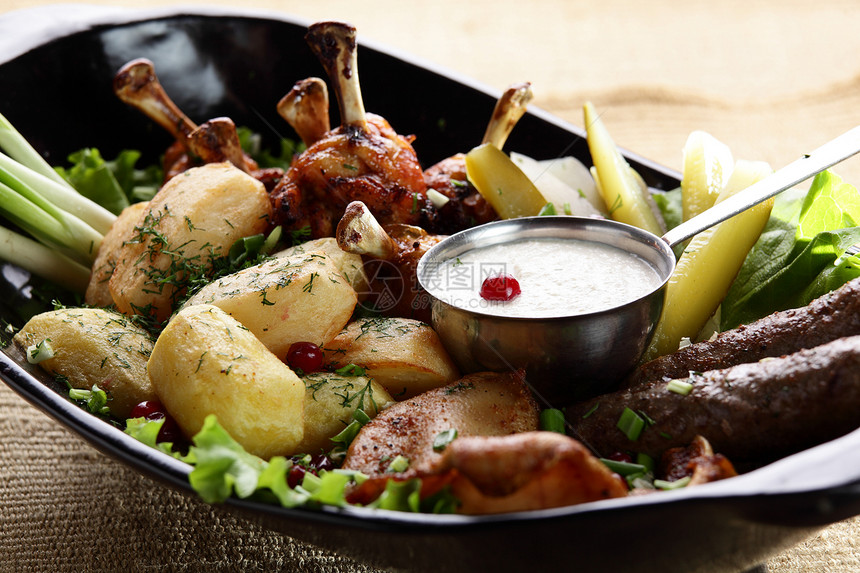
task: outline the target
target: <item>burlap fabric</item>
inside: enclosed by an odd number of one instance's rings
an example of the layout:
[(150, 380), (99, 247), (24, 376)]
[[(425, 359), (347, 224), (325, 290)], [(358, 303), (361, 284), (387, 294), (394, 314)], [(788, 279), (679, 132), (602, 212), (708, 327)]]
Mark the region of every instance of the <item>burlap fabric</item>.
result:
[[(414, 5), (392, 0), (346, 3), (333, 0), (255, 1), (241, 4), (293, 13), (312, 19), (345, 18), (358, 26), (360, 34), (455, 70), (499, 89), (514, 81), (532, 80), (536, 97), (535, 104), (581, 126), (581, 102), (593, 100), (618, 144), (679, 170), (682, 146), (690, 130), (705, 129), (729, 145), (737, 158), (763, 159), (778, 167), (860, 122), (860, 10), (854, 1), (706, 1), (538, 0), (529, 3), (506, 0), (442, 0)], [(105, 457), (2, 386), (0, 390), (0, 571), (367, 571), (371, 569), (266, 530), (154, 482)], [(767, 562), (773, 573), (860, 571), (860, 519), (834, 525)], [(860, 162), (851, 159), (836, 170), (848, 181), (860, 185)], [(42, 1), (0, 0), (0, 12), (27, 7)], [(125, 3), (134, 6), (167, 2)]]

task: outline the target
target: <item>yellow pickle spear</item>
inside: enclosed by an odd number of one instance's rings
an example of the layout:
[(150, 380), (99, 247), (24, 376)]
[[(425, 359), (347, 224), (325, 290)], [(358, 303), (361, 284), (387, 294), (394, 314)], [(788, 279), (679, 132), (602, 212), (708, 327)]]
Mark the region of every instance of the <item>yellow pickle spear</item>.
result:
[[(774, 199), (769, 199), (719, 224), (696, 235), (685, 248), (667, 285), (664, 307), (651, 342), (642, 361), (650, 360), (677, 350), (683, 338), (694, 339), (717, 309), (721, 303), (753, 244), (757, 241), (770, 215)], [(766, 162), (738, 160), (726, 186), (717, 198), (716, 204), (771, 174), (772, 170)]]
[(589, 148), (599, 184), (599, 188), (609, 211), (610, 217), (614, 220), (641, 228), (659, 236), (665, 232), (643, 193), (641, 180), (619, 152), (608, 131), (596, 112), (591, 102), (585, 102), (584, 107), (584, 118)]
[(466, 154), (465, 162), (468, 178), (479, 192), (496, 211), (501, 218), (506, 219), (538, 215), (547, 202), (535, 185), (521, 169), (500, 149), (489, 143), (484, 143), (474, 148)]

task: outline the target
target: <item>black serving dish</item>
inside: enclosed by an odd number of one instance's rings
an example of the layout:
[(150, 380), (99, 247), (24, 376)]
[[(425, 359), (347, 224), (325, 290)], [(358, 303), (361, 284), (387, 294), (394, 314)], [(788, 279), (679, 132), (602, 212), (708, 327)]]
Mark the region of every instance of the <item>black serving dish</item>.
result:
[[(551, 569), (712, 572), (748, 570), (828, 524), (860, 513), (860, 431), (729, 480), (691, 489), (542, 511), (484, 517), (419, 515), (363, 509), (291, 510), (234, 499), (224, 507), (274, 530), (380, 568), (414, 571), (538, 571)], [(0, 15), (0, 111), (53, 163), (63, 162), (68, 153), (85, 146), (99, 146), (108, 157), (125, 147), (142, 148), (155, 160), (171, 140), (162, 130), (116, 99), (111, 90), (112, 74), (127, 61), (141, 56), (151, 59), (171, 98), (196, 122), (225, 114), (261, 133), (294, 136), (276, 113), (275, 104), (297, 79), (324, 73), (302, 40), (308, 23), (279, 14), (205, 8), (140, 11), (72, 5), (61, 5)], [(414, 63), (410, 58), (360, 40), (359, 63), (365, 104), (403, 133), (417, 133), (416, 149), (426, 165), (475, 145), (481, 137), (498, 93), (442, 70)], [(186, 465), (145, 446), (67, 401), (47, 378), (8, 346), (0, 355), (0, 377), (21, 396), (107, 454), (133, 468), (192, 496)], [(505, 147), (543, 159), (570, 153), (590, 163), (582, 131), (534, 108), (517, 127)], [(16, 311), (30, 295), (19, 271), (6, 264), (0, 317), (16, 323)], [(677, 174), (629, 153), (628, 157), (651, 187), (667, 190), (678, 186)]]

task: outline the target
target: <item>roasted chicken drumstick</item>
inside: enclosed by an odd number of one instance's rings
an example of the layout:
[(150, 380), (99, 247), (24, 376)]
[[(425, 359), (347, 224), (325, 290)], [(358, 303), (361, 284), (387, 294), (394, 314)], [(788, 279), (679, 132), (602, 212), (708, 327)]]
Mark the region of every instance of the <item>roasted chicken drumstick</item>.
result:
[(242, 151), (235, 125), (231, 119), (224, 117), (210, 119), (199, 126), (190, 120), (169, 97), (157, 77), (153, 63), (145, 58), (138, 58), (125, 64), (114, 77), (113, 88), (116, 95), (124, 102), (140, 110), (172, 135), (177, 141), (166, 150), (164, 159), (165, 181), (194, 166), (227, 161), (258, 179), (270, 190), (283, 175), (283, 170), (276, 168), (259, 168), (258, 164)]
[(409, 137), (399, 136), (383, 118), (365, 112), (358, 81), (355, 27), (337, 22), (322, 22), (310, 26), (306, 39), (323, 64), (331, 81), (340, 111), (341, 125), (326, 133), (295, 159), (283, 180), (273, 192), (275, 222), (290, 230), (297, 230), (309, 225), (312, 237), (331, 236), (347, 205), (352, 201), (361, 200), (382, 223), (401, 223), (425, 226), (435, 218), (435, 209), (427, 197), (423, 174)]
[(323, 138), (330, 129), (329, 104), (327, 87), (323, 79), (312, 77), (298, 81), (288, 93), (277, 103), (277, 111), (294, 130), (306, 146), (309, 147)]
[[(448, 200), (439, 210), (437, 224), (433, 231), (450, 234), (478, 224), (486, 223), (497, 219), (498, 215), (492, 207), (467, 179), (464, 153), (458, 153), (428, 168), (424, 174), (426, 186), (445, 196)], [(533, 96), (529, 82), (512, 84), (502, 95), (497, 102), (482, 141), (501, 149), (516, 124), (525, 112), (527, 106)]]
[(371, 304), (384, 315), (416, 319), (427, 323), (431, 322), (431, 309), (428, 296), (417, 282), (416, 271), (418, 262), (425, 252), (446, 236), (429, 233), (419, 226), (400, 224), (381, 225), (363, 203), (356, 201), (348, 205), (342, 218), (338, 224), (335, 236), (339, 247), (346, 252), (362, 255), (365, 273), (369, 278), (369, 292), (364, 304)]

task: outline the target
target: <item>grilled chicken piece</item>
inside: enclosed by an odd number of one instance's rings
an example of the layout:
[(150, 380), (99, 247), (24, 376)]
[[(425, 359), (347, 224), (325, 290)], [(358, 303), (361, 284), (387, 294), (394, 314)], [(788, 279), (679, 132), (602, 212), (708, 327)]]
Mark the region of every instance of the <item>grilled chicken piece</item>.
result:
[[(498, 215), (492, 207), (467, 179), (464, 153), (458, 153), (428, 168), (423, 175), (427, 187), (440, 193), (448, 199), (447, 203), (438, 208), (439, 214), (436, 225), (431, 229), (435, 232), (450, 234), (469, 227), (498, 219)], [(533, 97), (529, 82), (512, 84), (502, 95), (497, 102), (482, 141), (501, 149), (514, 127), (525, 112), (528, 104)]]
[(737, 473), (729, 460), (721, 454), (715, 454), (711, 445), (703, 436), (697, 435), (689, 445), (685, 447), (671, 448), (663, 453), (660, 463), (663, 480), (674, 481), (687, 477), (691, 478), (688, 486), (699, 485), (736, 476)]
[(501, 437), (468, 437), (455, 439), (445, 450), (435, 471), (442, 474), (453, 471), (454, 475), (450, 483), (451, 493), (461, 502), (457, 512), (467, 514), (490, 514), (551, 508), (626, 496), (628, 492), (625, 482), (579, 442), (569, 437), (553, 432), (528, 432)]
[(228, 118), (214, 118), (198, 126), (188, 118), (169, 97), (157, 77), (153, 63), (144, 57), (127, 62), (116, 74), (113, 81), (114, 92), (122, 101), (140, 110), (172, 135), (176, 141), (166, 151), (164, 159), (165, 181), (190, 168), (204, 164), (228, 161), (238, 168), (260, 180), (270, 190), (283, 175), (283, 170), (276, 168), (260, 168), (254, 160), (242, 151), (234, 122)]
[(277, 107), (278, 112), (294, 130), (308, 148), (323, 138), (330, 129), (329, 104), (327, 87), (323, 79), (312, 77), (297, 82), (290, 91), (278, 102)]
[(369, 293), (363, 304), (371, 306), (385, 315), (419, 320), (427, 323), (431, 322), (431, 309), (428, 296), (417, 281), (416, 272), (418, 262), (425, 252), (446, 236), (432, 234), (417, 226), (400, 224), (381, 225), (363, 203), (357, 201), (349, 204), (337, 227), (335, 236), (339, 247), (346, 252), (362, 255), (364, 271), (369, 278)]
[(355, 27), (337, 22), (322, 22), (310, 26), (306, 39), (324, 66), (332, 83), (340, 111), (341, 125), (328, 132), (295, 158), (285, 177), (273, 192), (276, 222), (291, 231), (309, 227), (313, 238), (333, 235), (337, 223), (349, 203), (356, 200), (363, 201), (382, 223), (404, 223), (424, 226), (435, 218), (435, 209), (427, 197), (423, 174), (411, 142), (413, 138), (398, 135), (384, 118), (365, 112), (358, 81)]
[[(525, 382), (523, 371), (507, 373), (480, 373), (468, 375), (449, 385), (424, 392), (413, 398), (392, 405), (363, 427), (350, 446), (343, 464), (344, 469), (358, 470), (371, 477), (406, 479), (423, 474), (433, 473), (433, 469), (439, 464), (442, 454), (434, 449), (434, 442), (440, 433), (454, 429), (459, 437), (474, 436), (498, 436), (538, 430), (538, 407)], [(389, 465), (399, 456), (408, 459), (409, 465), (405, 471), (392, 473)]]

